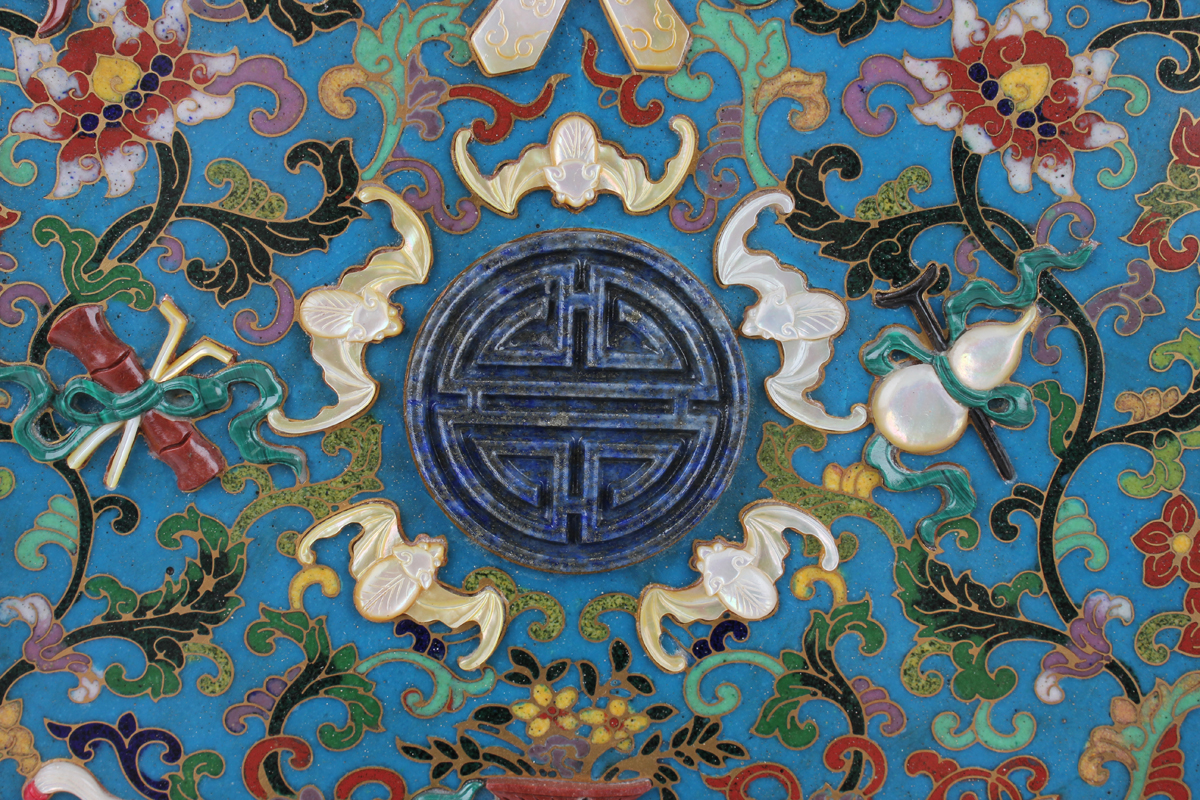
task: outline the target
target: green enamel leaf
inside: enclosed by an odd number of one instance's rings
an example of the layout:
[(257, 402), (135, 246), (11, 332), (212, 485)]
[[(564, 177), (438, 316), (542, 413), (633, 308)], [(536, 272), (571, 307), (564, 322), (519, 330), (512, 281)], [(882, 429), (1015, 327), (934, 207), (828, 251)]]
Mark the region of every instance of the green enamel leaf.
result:
[(127, 304), (139, 310), (147, 310), (153, 306), (156, 296), (154, 286), (143, 278), (141, 271), (133, 264), (118, 264), (103, 268), (91, 263), (97, 244), (96, 237), (87, 230), (71, 228), (59, 217), (45, 217), (34, 223), (33, 234), (35, 241), (44, 248), (56, 240), (63, 248), (62, 277), (68, 292), (81, 303), (99, 303), (111, 299)]
[(1124, 470), (1118, 476), (1118, 482), (1122, 490), (1134, 498), (1149, 498), (1162, 491), (1175, 491), (1183, 482), (1185, 470), (1180, 460), (1183, 450), (1183, 445), (1178, 436), (1171, 431), (1161, 430), (1155, 434), (1149, 451), (1153, 459), (1153, 466), (1149, 472), (1142, 474), (1134, 470)]
[(785, 429), (774, 423), (769, 422), (764, 425), (762, 441), (758, 453), (759, 466), (767, 476), (761, 485), (769, 490), (776, 499), (796, 505), (807, 510), (828, 526), (841, 517), (856, 516), (866, 519), (878, 526), (894, 545), (908, 540), (898, 522), (887, 510), (870, 500), (809, 483), (798, 476), (792, 465), (793, 452), (801, 446), (817, 451), (825, 446), (824, 434), (798, 422)]
[(37, 516), (34, 527), (26, 531), (18, 538), (15, 553), (17, 561), (26, 569), (39, 570), (45, 566), (47, 559), (40, 551), (45, 544), (56, 544), (72, 555), (76, 553), (79, 538), (78, 515), (74, 502), (62, 495), (55, 495), (48, 501), (48, 509)]
[(810, 745), (818, 737), (818, 727), (810, 720), (802, 720), (799, 715), (804, 702), (819, 698), (835, 703), (852, 718), (861, 718), (864, 712), (860, 701), (837, 663), (834, 650), (839, 639), (852, 632), (861, 639), (860, 652), (865, 655), (876, 653), (883, 647), (885, 636), (883, 627), (872, 618), (870, 599), (839, 605), (830, 612), (813, 611), (803, 638), (803, 653), (785, 650), (780, 656), (786, 671), (775, 680), (775, 696), (767, 701), (760, 711), (754, 730), (757, 735), (767, 737), (773, 736), (789, 748), (801, 749)]
[(1009, 640), (1021, 638), (1058, 642), (1067, 639), (1065, 634), (1029, 621), (1020, 611), (1019, 602), (1022, 595), (1039, 596), (1043, 590), (1041, 577), (1034, 573), (1022, 573), (1007, 586), (988, 587), (975, 581), (968, 572), (956, 575), (949, 567), (931, 558), (925, 548), (915, 541), (909, 545), (896, 548), (897, 560), (894, 574), (897, 587), (896, 595), (903, 605), (906, 616), (920, 627), (917, 633), (918, 639), (939, 640), (945, 645), (929, 652), (949, 652), (957, 670), (953, 680), (954, 694), (964, 702), (978, 697), (988, 700), (997, 700), (1007, 695), (1016, 684), (1016, 672), (1008, 667), (989, 670), (988, 658), (995, 648)]
[(1058, 381), (1047, 380), (1036, 384), (1032, 388), (1033, 397), (1046, 405), (1051, 415), (1049, 435), (1050, 446), (1055, 455), (1061, 456), (1066, 450), (1072, 435), (1072, 430), (1078, 415), (1078, 404), (1075, 399), (1063, 391)]

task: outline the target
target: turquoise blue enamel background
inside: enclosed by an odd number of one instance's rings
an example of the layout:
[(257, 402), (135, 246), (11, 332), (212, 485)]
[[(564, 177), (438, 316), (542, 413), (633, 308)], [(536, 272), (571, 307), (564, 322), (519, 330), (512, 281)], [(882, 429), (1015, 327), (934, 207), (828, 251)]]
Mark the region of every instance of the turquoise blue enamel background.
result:
[[(524, 798), (813, 799), (1191, 797), (1200, 776), (1200, 517), (1193, 477), (1200, 440), (1200, 123), (1200, 11), (1176, 0), (1095, 3), (850, 0), (485, 2), (90, 0), (6, 0), (0, 21), (0, 443), (0, 795), (91, 800)], [(517, 251), (537, 261), (534, 279), (503, 261)], [(558, 15), (552, 34), (519, 35)]]

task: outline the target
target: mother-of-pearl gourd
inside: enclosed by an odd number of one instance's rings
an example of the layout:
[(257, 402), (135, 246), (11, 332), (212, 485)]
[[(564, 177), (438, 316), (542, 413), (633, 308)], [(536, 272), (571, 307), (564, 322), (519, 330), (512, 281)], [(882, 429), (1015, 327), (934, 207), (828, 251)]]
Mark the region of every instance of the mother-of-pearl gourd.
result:
[[(945, 389), (932, 365), (916, 364), (898, 368), (882, 379), (873, 394), (871, 408), (876, 429), (899, 449), (913, 454), (934, 454), (948, 449), (960, 438), (968, 423), (968, 408), (953, 399)], [(1008, 381), (1020, 362), (1024, 337), (1039, 318), (1035, 306), (1029, 306), (1017, 321), (1009, 323), (983, 323), (964, 330), (946, 353), (950, 370), (966, 388), (985, 393)]]

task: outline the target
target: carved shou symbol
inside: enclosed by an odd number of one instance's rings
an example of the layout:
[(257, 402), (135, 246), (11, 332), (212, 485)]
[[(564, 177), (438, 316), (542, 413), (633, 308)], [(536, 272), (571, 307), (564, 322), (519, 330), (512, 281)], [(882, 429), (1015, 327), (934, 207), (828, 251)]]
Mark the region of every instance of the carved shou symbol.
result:
[(743, 439), (747, 412), (745, 372), (732, 330), (710, 294), (681, 265), (638, 241), (599, 232), (565, 231), (525, 238), (491, 253), (459, 277), (431, 311), (415, 345), (408, 378), (406, 412), (417, 465), (437, 500), (464, 530), (486, 546), (519, 563), (555, 571), (589, 572), (625, 565), (646, 557), (688, 531), (715, 503), (729, 479)]

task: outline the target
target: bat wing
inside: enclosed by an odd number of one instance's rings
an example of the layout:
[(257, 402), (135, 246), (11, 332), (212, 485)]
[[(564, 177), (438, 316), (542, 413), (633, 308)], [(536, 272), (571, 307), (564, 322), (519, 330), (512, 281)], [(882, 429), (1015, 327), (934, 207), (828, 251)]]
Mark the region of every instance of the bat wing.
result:
[(378, 384), (366, 371), (363, 361), (366, 342), (351, 342), (344, 338), (350, 327), (349, 319), (355, 308), (380, 296), (385, 303), (392, 292), (399, 287), (426, 282), (432, 258), (431, 242), (428, 230), (420, 216), (397, 194), (385, 186), (367, 185), (359, 189), (358, 196), (363, 201), (382, 200), (392, 209), (392, 225), (403, 237), (403, 246), (376, 251), (363, 268), (344, 272), (336, 288), (326, 288), (310, 293), (301, 304), (301, 325), (312, 336), (311, 357), (321, 367), (326, 384), (337, 394), (338, 402), (306, 420), (291, 419), (278, 410), (270, 412), (267, 423), (277, 432), (286, 435), (301, 435), (327, 429), (352, 419), (369, 407), (378, 392)]
[(805, 275), (794, 268), (782, 264), (769, 252), (748, 250), (744, 239), (755, 226), (759, 212), (769, 207), (785, 213), (794, 209), (791, 196), (778, 190), (763, 190), (749, 195), (733, 212), (723, 227), (718, 240), (716, 263), (717, 278), (724, 284), (734, 283), (751, 287), (759, 294), (759, 302), (747, 308), (741, 333), (746, 336), (777, 340), (782, 348), (782, 362), (779, 372), (767, 379), (767, 391), (773, 403), (791, 418), (825, 431), (846, 432), (856, 430), (866, 423), (866, 407), (857, 404), (845, 419), (828, 415), (820, 404), (807, 398), (807, 393), (819, 385), (824, 367), (832, 357), (832, 340), (845, 328), (847, 309), (841, 300), (828, 292), (809, 289)]
[(358, 191), (359, 198), (365, 201), (384, 201), (392, 211), (392, 227), (402, 235), (403, 244), (396, 248), (385, 248), (375, 251), (362, 269), (344, 273), (339, 282), (338, 289), (362, 295), (369, 291), (377, 292), (386, 298), (395, 290), (404, 286), (424, 283), (427, 279), (432, 260), (432, 246), (429, 231), (421, 217), (401, 196), (385, 186), (367, 184)]
[(312, 355), (315, 362), (322, 368), (325, 382), (339, 396), (336, 405), (323, 407), (313, 418), (302, 420), (291, 419), (276, 408), (268, 414), (267, 421), (271, 428), (280, 434), (296, 436), (326, 429), (350, 420), (369, 407), (378, 389), (378, 384), (366, 371), (363, 365), (363, 353), (366, 343), (331, 339), (313, 338)]
[(856, 404), (845, 418), (828, 414), (823, 405), (807, 396), (822, 379), (823, 369), (830, 359), (832, 348), (830, 340), (795, 339), (780, 343), (782, 354), (781, 370), (766, 379), (767, 392), (773, 403), (785, 414), (793, 419), (823, 431), (836, 432), (850, 432), (863, 426), (867, 419), (867, 408), (861, 404)]
[(481, 200), (502, 213), (512, 215), (523, 194), (546, 185), (543, 169), (553, 164), (549, 147), (537, 145), (526, 149), (517, 160), (501, 166), (492, 177), (486, 178), (479, 171), (476, 163), (465, 146), (471, 139), (470, 129), (463, 129), (456, 134), (452, 141), (453, 161), (462, 180)]
[(684, 626), (699, 620), (716, 620), (727, 610), (721, 598), (708, 596), (701, 583), (697, 583), (682, 589), (673, 589), (654, 583), (644, 589), (639, 602), (638, 617), (638, 632), (645, 651), (658, 666), (667, 672), (678, 673), (686, 669), (687, 659), (684, 655), (667, 653), (661, 644), (663, 618), (669, 616)]
[(777, 502), (766, 502), (754, 505), (744, 514), (742, 520), (746, 532), (747, 550), (753, 541), (757, 559), (757, 566), (775, 581), (783, 574), (783, 561), (790, 548), (782, 532), (789, 529), (815, 537), (823, 547), (822, 568), (828, 571), (835, 569), (839, 562), (836, 543), (829, 529), (813, 515), (795, 506)]
[(312, 547), (317, 541), (335, 536), (347, 526), (353, 524), (360, 524), (364, 530), (351, 546), (351, 573), (356, 578), (368, 564), (391, 552), (393, 545), (401, 537), (397, 510), (391, 504), (380, 501), (371, 501), (352, 506), (316, 523), (301, 536), (296, 549), (296, 558), (302, 565), (311, 566), (316, 560)]
[(497, 646), (503, 634), (507, 620), (507, 604), (500, 592), (489, 586), (473, 594), (464, 594), (437, 582), (420, 594), (407, 615), (420, 623), (441, 622), (454, 630), (474, 622), (480, 628), (480, 643), (474, 651), (458, 660), (459, 667), (467, 671), (477, 669), (484, 665)]
[(794, 209), (792, 197), (783, 191), (773, 189), (760, 191), (747, 196), (724, 223), (718, 238), (715, 265), (716, 278), (724, 285), (735, 284), (750, 286), (763, 295), (780, 288), (780, 265), (773, 255), (765, 251), (749, 250), (746, 246), (746, 238), (757, 222), (757, 215), (769, 206), (784, 214)]
[(777, 503), (765, 503), (752, 506), (741, 518), (744, 534), (745, 550), (755, 558), (754, 565), (773, 581), (778, 580), (783, 573), (784, 560), (790, 551), (790, 546), (783, 533), (787, 527), (784, 509), (789, 510), (793, 507)]
[(359, 578), (371, 564), (391, 555), (393, 549), (398, 542), (403, 541), (398, 514), (395, 508), (389, 504), (378, 502), (369, 502), (356, 507), (362, 512), (352, 520), (362, 525), (362, 532), (351, 545), (350, 558), (350, 572), (353, 577)]

